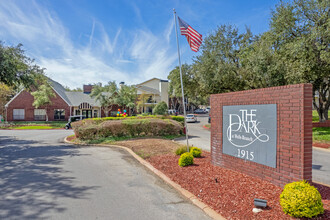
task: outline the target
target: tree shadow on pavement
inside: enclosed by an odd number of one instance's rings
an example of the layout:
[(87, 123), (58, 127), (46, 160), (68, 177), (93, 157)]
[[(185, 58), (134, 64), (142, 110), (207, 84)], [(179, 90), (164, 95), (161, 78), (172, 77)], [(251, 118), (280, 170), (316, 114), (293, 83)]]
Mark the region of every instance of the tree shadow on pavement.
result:
[(77, 186), (74, 178), (70, 176), (70, 172), (62, 168), (64, 157), (73, 157), (80, 156), (78, 150), (70, 146), (61, 145), (57, 146), (37, 145), (35, 141), (15, 140), (11, 138), (2, 136), (0, 139), (0, 219), (31, 219), (50, 218), (49, 213), (63, 212), (67, 209), (57, 201), (61, 198), (86, 199), (92, 189), (98, 188), (95, 186)]

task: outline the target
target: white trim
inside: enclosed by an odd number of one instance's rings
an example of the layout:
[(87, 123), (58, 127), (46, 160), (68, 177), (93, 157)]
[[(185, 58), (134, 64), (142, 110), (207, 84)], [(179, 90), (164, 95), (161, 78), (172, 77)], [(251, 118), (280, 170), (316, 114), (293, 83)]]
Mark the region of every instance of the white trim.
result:
[(53, 86), (50, 85), (50, 86), (59, 96), (63, 101), (67, 103), (69, 107), (71, 106), (59, 93), (55, 90)]
[(5, 106), (7, 108), (10, 103), (23, 91), (25, 90), (23, 89), (15, 95)]

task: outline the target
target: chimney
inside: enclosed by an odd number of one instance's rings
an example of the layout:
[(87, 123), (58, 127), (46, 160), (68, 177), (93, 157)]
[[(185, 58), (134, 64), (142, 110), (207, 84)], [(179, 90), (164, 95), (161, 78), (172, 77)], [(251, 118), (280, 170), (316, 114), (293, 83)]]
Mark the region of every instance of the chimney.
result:
[(88, 85), (83, 85), (83, 93), (88, 94), (90, 94), (92, 90), (93, 86), (90, 84)]

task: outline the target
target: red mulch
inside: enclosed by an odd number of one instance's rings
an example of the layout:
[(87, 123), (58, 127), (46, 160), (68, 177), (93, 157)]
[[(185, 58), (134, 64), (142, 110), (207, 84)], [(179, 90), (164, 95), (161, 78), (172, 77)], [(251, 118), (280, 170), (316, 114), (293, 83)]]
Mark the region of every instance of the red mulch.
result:
[(314, 147), (318, 147), (327, 149), (330, 148), (330, 143), (326, 143), (318, 142), (313, 141), (313, 145)]
[[(284, 214), (279, 203), (279, 197), (282, 191), (281, 187), (276, 186), (269, 182), (230, 170), (212, 165), (210, 153), (203, 151), (203, 158), (194, 158), (194, 165), (186, 167), (179, 167), (178, 162), (179, 156), (173, 155), (165, 155), (155, 156), (147, 159), (153, 166), (167, 175), (170, 179), (189, 191), (224, 217), (228, 219), (294, 219), (289, 216)], [(325, 214), (313, 219), (330, 219), (330, 188), (325, 186), (313, 183), (314, 186), (318, 188), (322, 196), (322, 200), (324, 204)], [(266, 199), (268, 207), (259, 213), (255, 214), (251, 211), (254, 207), (254, 198)]]
[(68, 136), (67, 139), (67, 141), (71, 141), (77, 137), (75, 136)]

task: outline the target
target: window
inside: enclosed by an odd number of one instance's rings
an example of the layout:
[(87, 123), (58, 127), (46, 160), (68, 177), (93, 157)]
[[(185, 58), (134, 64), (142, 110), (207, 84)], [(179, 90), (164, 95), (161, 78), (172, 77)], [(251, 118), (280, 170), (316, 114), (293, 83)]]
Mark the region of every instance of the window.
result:
[(34, 120), (46, 120), (46, 110), (44, 109), (34, 109)]
[(64, 120), (65, 118), (65, 110), (63, 109), (55, 109), (54, 112), (54, 120)]
[(23, 109), (13, 109), (13, 120), (24, 120), (25, 118), (25, 110)]
[(94, 115), (93, 116), (94, 118), (98, 117), (98, 110), (94, 110)]
[(75, 110), (75, 115), (80, 115), (80, 113), (81, 115), (80, 110)]

